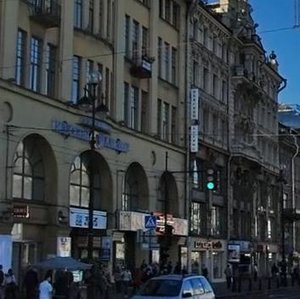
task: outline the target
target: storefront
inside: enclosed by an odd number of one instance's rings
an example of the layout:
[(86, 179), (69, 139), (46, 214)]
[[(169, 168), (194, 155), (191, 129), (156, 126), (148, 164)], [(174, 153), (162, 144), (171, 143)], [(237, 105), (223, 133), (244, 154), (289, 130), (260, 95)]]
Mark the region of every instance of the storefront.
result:
[[(145, 213), (125, 211), (119, 211), (119, 232), (117, 232), (119, 238), (117, 241), (113, 236), (114, 244), (114, 255), (113, 259), (115, 265), (122, 263), (130, 267), (139, 267), (143, 261), (150, 262), (159, 262), (160, 256), (160, 250), (159, 239), (164, 233), (163, 226), (164, 220), (161, 213), (155, 213), (157, 218), (157, 224), (156, 229), (145, 229), (145, 217), (150, 215)], [(183, 266), (187, 264), (187, 251), (186, 242), (188, 231), (188, 224), (186, 219), (170, 217), (168, 214), (167, 224), (173, 226), (172, 244), (170, 250), (169, 249), (170, 259), (174, 266), (177, 261), (181, 261)]]
[(201, 274), (203, 266), (206, 266), (208, 270), (210, 280), (214, 282), (223, 281), (224, 279), (224, 272), (226, 265), (227, 255), (226, 246), (227, 244), (225, 240), (210, 240), (198, 238), (192, 238), (191, 241), (192, 250), (191, 251), (191, 269), (193, 273), (197, 273)]

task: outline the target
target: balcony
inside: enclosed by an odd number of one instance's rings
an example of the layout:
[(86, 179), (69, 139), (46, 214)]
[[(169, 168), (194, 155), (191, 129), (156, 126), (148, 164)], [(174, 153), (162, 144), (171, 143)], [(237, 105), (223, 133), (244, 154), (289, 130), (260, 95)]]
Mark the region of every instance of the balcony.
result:
[(288, 220), (286, 221), (291, 221), (291, 222), (295, 221), (300, 220), (300, 209), (292, 208), (287, 208), (283, 209), (283, 215), (284, 219)]
[(58, 27), (60, 23), (61, 7), (57, 0), (27, 0), (27, 4), (29, 5), (30, 9), (30, 19), (46, 27), (47, 28)]
[(135, 59), (134, 58), (133, 64), (130, 69), (130, 71), (131, 75), (138, 78), (143, 79), (151, 78), (152, 76), (152, 64), (154, 60), (154, 59), (145, 55), (139, 58)]

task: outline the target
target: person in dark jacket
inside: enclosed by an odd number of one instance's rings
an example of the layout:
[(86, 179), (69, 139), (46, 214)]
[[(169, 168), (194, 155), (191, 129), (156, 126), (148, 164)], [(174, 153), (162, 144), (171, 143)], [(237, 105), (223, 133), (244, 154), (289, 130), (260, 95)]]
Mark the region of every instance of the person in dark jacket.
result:
[(28, 299), (33, 299), (37, 298), (38, 292), (38, 287), (39, 283), (38, 278), (38, 274), (36, 270), (31, 267), (30, 266), (26, 273), (23, 282), (23, 286), (25, 289), (25, 298)]

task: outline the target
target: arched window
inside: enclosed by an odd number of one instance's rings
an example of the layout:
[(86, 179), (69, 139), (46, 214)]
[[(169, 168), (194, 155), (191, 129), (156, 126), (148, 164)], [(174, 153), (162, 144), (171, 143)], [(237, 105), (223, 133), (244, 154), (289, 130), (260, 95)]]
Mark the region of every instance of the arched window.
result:
[(23, 141), (19, 143), (14, 158), (13, 186), (13, 198), (17, 199), (38, 200), (44, 200), (44, 167), (42, 157), (40, 153), (39, 149), (32, 138), (29, 137)]
[(139, 182), (135, 181), (130, 180), (126, 175), (125, 180), (124, 184), (123, 182), (122, 202), (122, 210), (134, 210), (138, 205), (138, 183)]
[[(94, 178), (93, 182), (94, 182), (93, 186), (94, 194), (94, 207), (98, 206), (97, 201), (100, 197), (100, 186), (99, 173), (96, 173), (96, 165), (92, 164), (89, 158), (88, 160), (86, 155), (85, 157), (82, 155), (77, 157), (72, 164), (71, 168), (70, 185), (70, 205), (73, 206), (88, 208), (90, 199), (91, 179), (91, 173)], [(93, 171), (93, 174), (90, 172)]]

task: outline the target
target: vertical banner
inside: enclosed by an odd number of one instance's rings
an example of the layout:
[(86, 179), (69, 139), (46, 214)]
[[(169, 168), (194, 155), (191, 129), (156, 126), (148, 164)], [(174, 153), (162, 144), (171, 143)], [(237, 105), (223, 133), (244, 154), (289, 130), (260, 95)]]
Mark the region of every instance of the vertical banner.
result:
[(190, 152), (194, 153), (198, 152), (199, 147), (198, 146), (198, 142), (199, 126), (197, 125), (192, 125), (190, 129)]
[(67, 257), (71, 256), (71, 238), (69, 237), (57, 237), (57, 256), (63, 257)]
[(192, 121), (195, 120), (199, 120), (199, 89), (195, 88), (193, 90), (192, 88), (190, 93), (191, 107), (191, 114), (190, 116)]

